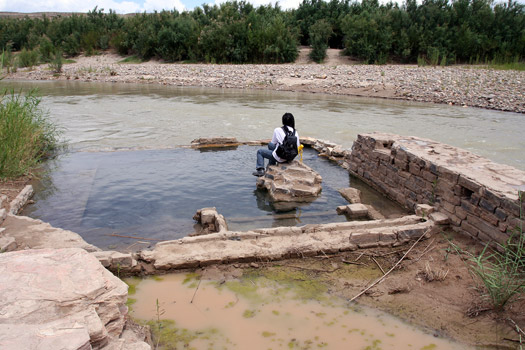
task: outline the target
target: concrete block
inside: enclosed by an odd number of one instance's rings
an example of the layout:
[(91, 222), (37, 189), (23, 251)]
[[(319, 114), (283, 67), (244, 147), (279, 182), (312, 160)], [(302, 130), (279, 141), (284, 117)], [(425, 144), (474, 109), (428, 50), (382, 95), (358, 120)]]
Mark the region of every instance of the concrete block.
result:
[(351, 204), (347, 206), (347, 212), (350, 216), (355, 217), (363, 217), (368, 215), (368, 208), (364, 205), (360, 203), (355, 203), (357, 204)]
[(429, 215), (429, 218), (437, 224), (440, 225), (444, 225), (449, 224), (449, 217), (446, 215), (440, 212), (434, 212)]
[(434, 207), (427, 204), (417, 204), (416, 207), (416, 214), (417, 216), (421, 216), (428, 217), (429, 214), (434, 212), (435, 210), (435, 208)]
[(372, 244), (378, 245), (380, 234), (377, 232), (354, 232), (356, 233), (352, 233), (350, 237), (349, 236), (350, 243), (355, 244), (361, 248), (365, 245)]

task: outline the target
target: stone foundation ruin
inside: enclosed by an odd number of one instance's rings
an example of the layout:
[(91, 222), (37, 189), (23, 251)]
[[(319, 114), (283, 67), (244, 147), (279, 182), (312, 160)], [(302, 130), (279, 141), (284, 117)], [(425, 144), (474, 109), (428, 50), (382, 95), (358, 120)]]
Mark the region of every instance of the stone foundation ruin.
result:
[[(333, 209), (343, 215), (366, 216), (370, 220), (294, 227), (263, 228), (242, 232), (229, 231), (223, 216), (209, 208), (203, 208), (195, 218), (204, 228), (202, 235), (158, 243), (153, 249), (135, 253), (105, 252), (84, 242), (76, 233), (54, 228), (40, 221), (16, 215), (30, 189), (25, 190), (18, 200), (11, 203), (9, 212), (0, 209), (0, 250), (13, 252), (0, 255), (0, 267), (4, 267), (0, 276), (0, 348), (22, 348), (27, 344), (40, 343), (43, 349), (53, 349), (62, 344), (67, 344), (63, 349), (150, 349), (143, 339), (125, 332), (125, 286), (106, 273), (102, 266), (118, 274), (157, 274), (177, 269), (194, 268), (223, 263), (264, 261), (327, 254), (372, 247), (393, 247), (440, 232), (448, 225), (484, 242), (504, 242), (523, 224), (521, 215), (525, 210), (525, 204), (519, 202), (518, 191), (525, 191), (525, 172), (506, 165), (497, 164), (464, 150), (425, 139), (380, 133), (359, 135), (351, 150), (320, 140), (301, 138), (303, 144), (314, 148), (323, 156), (333, 161), (415, 214), (395, 219), (385, 219), (372, 208), (361, 204), (359, 193), (354, 189), (341, 189), (341, 194), (349, 201), (348, 205)], [(42, 320), (26, 315), (27, 303), (21, 302), (9, 286), (19, 280), (18, 272), (34, 271), (41, 266), (50, 276), (40, 271), (34, 283), (19, 287), (29, 294), (22, 294), (35, 306), (38, 299), (43, 303), (38, 312)], [(196, 140), (191, 147), (218, 147), (222, 141), (227, 148), (243, 144), (232, 138), (217, 138), (209, 140)], [(50, 296), (45, 286), (50, 283), (71, 289), (56, 296)], [(78, 266), (83, 268), (81, 275), (98, 277), (92, 281), (80, 280), (77, 271)], [(317, 192), (315, 177), (305, 187), (312, 193)], [(99, 294), (100, 287), (91, 284), (101, 280), (109, 294)], [(56, 262), (56, 266), (41, 264), (42, 259)], [(71, 292), (78, 297), (68, 299), (60, 296)], [(265, 181), (264, 187), (270, 190), (277, 185)], [(70, 304), (71, 299), (78, 299), (81, 304)], [(30, 250), (43, 247), (42, 251)], [(58, 312), (63, 318), (56, 318)]]

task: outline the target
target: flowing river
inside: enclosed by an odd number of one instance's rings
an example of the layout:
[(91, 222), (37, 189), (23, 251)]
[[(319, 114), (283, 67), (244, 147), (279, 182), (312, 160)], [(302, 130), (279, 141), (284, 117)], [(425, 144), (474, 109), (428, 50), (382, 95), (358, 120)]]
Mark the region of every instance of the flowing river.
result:
[(121, 148), (136, 148), (158, 149), (189, 144), (194, 138), (220, 136), (235, 137), (242, 141), (270, 138), (274, 127), (280, 125), (283, 112), (292, 112), (296, 118), (297, 128), (301, 136), (310, 136), (350, 147), (357, 134), (376, 131), (427, 138), (466, 149), (497, 162), (506, 164), (525, 170), (525, 139), (522, 134), (525, 129), (525, 116), (522, 114), (436, 104), (407, 102), (391, 100), (285, 92), (199, 88), (183, 88), (141, 84), (113, 84), (66, 82), (2, 82), (0, 86), (26, 90), (36, 87), (43, 98), (42, 105), (48, 110), (53, 120), (63, 127), (72, 150), (111, 150)]

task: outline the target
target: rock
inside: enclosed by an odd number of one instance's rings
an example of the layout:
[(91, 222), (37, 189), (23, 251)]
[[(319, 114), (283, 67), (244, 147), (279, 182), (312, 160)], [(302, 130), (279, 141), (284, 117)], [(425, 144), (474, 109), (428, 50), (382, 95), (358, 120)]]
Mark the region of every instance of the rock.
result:
[(434, 212), (429, 215), (429, 218), (437, 224), (440, 225), (445, 225), (450, 223), (448, 216), (442, 213), (438, 212)]
[(117, 341), (123, 331), (127, 313), (127, 285), (104, 268), (97, 259), (82, 249), (71, 248), (67, 249), (51, 249), (29, 250), (0, 254), (0, 349), (97, 349)]
[(353, 204), (357, 203), (361, 203), (361, 191), (357, 189), (353, 188), (344, 188), (338, 190), (342, 197), (346, 199), (349, 203)]
[(347, 214), (352, 217), (364, 217), (368, 216), (368, 209), (366, 205), (359, 203), (355, 203), (357, 204), (351, 204), (347, 206)]
[(76, 233), (58, 228), (53, 227), (49, 224), (45, 223), (40, 220), (34, 219), (28, 217), (9, 214), (3, 224), (11, 236), (17, 241), (18, 249), (22, 249), (29, 248), (33, 249), (50, 248), (81, 248), (91, 252), (100, 251), (100, 249), (86, 242)]
[(15, 240), (13, 237), (7, 236), (0, 236), (0, 253), (8, 252), (16, 250), (17, 245)]
[[(6, 218), (7, 216), (7, 211), (5, 209), (0, 209), (0, 223), (1, 225)], [(1, 205), (0, 207), (1, 208)]]
[(16, 215), (32, 196), (34, 193), (33, 188), (31, 185), (27, 185), (10, 204), (10, 205), (9, 213)]
[(238, 145), (239, 143), (237, 139), (233, 137), (215, 137), (213, 138), (201, 138), (195, 139), (191, 141), (191, 145), (195, 147), (211, 147), (224, 146), (229, 147)]
[(417, 204), (415, 210), (416, 215), (423, 217), (428, 217), (429, 214), (434, 212), (435, 210), (435, 208), (427, 204)]
[(213, 233), (221, 233), (227, 231), (228, 229), (226, 221), (223, 215), (220, 215), (214, 206), (209, 208), (205, 208), (199, 209), (193, 217), (201, 226), (201, 230), (197, 232), (191, 234), (188, 236), (196, 236)]
[(257, 180), (257, 187), (260, 189), (267, 189), (271, 202), (310, 202), (316, 199), (321, 192), (322, 177), (312, 169), (303, 163), (298, 161), (294, 161), (290, 163), (282, 163), (268, 167), (266, 174)]

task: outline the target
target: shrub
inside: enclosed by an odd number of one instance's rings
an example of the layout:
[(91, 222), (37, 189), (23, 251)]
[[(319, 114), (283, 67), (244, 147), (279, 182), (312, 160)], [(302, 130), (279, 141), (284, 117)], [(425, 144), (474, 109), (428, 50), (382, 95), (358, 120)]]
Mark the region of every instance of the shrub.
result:
[(62, 72), (63, 61), (62, 57), (62, 53), (61, 51), (57, 51), (54, 56), (54, 59), (49, 63), (49, 67), (53, 72), (57, 74)]
[(312, 50), (309, 55), (312, 60), (318, 63), (322, 62), (326, 56), (326, 50), (328, 47), (328, 42), (330, 37), (333, 33), (331, 25), (327, 21), (323, 20), (319, 20), (314, 24), (310, 28), (309, 37), (310, 35), (310, 43)]
[(48, 121), (46, 114), (40, 109), (39, 104), (41, 100), (32, 92), (25, 94), (18, 94), (13, 91), (9, 93), (5, 90), (0, 96), (0, 178), (13, 178), (26, 174), (43, 159), (53, 154), (57, 150), (59, 133), (55, 125)]
[(32, 68), (33, 66), (38, 64), (39, 55), (37, 50), (30, 50), (22, 49), (22, 50), (18, 55), (18, 62), (20, 67), (28, 67)]

